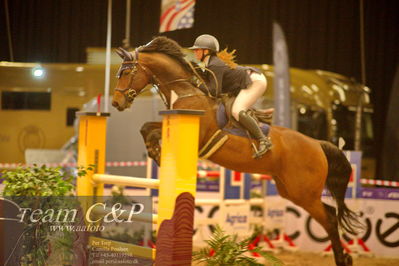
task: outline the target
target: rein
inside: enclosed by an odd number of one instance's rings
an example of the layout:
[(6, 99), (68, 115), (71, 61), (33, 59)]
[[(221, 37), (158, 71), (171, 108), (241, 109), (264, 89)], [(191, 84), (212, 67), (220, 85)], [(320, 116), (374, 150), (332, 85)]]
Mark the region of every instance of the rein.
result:
[[(198, 86), (202, 84), (205, 88), (207, 92), (207, 96), (211, 98), (218, 98), (219, 94), (219, 86), (218, 81), (213, 71), (206, 67), (202, 68), (198, 66), (199, 67), (194, 67), (190, 61), (186, 60), (186, 61), (195, 75), (198, 80), (200, 81)], [(200, 68), (198, 69), (203, 69), (206, 71), (210, 73), (215, 81), (216, 87), (216, 97), (214, 97), (211, 93), (209, 88), (206, 84), (206, 83), (198, 73), (196, 69)]]

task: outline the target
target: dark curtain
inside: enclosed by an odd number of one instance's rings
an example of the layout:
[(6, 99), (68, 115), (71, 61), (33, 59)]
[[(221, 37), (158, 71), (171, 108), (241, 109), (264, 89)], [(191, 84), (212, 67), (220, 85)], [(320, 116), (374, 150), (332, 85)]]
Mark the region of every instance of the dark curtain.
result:
[[(238, 50), (238, 63), (272, 63), (272, 53), (271, 30), (273, 21), (279, 22), (285, 32), (290, 54), (290, 63), (292, 67), (329, 70), (360, 80), (360, 31), (359, 12), (360, 0), (282, 0), (197, 0), (195, 15), (195, 23), (193, 28), (163, 34), (176, 40), (183, 46), (190, 46), (197, 35), (205, 33), (213, 34), (220, 40), (221, 46)], [(32, 62), (85, 62), (86, 58), (85, 47), (104, 46), (106, 40), (107, 0), (8, 0), (15, 61)], [(365, 43), (367, 84), (372, 90), (372, 101), (375, 106), (374, 116), (377, 155), (380, 159), (388, 103), (395, 69), (398, 61), (399, 33), (399, 0), (364, 0), (365, 32)], [(132, 23), (131, 28), (132, 46), (142, 45), (158, 34), (160, 7), (160, 0), (132, 0)], [(125, 0), (113, 0), (113, 20), (112, 47), (121, 46), (124, 38), (125, 22)], [(0, 60), (9, 60), (8, 46), (5, 22), (5, 9), (1, 8)], [(5, 0), (1, 0), (3, 7)]]
[(396, 72), (392, 88), (391, 95), (387, 112), (387, 117), (384, 136), (384, 143), (382, 152), (381, 169), (382, 169), (381, 174), (385, 179), (394, 180), (398, 180), (399, 174), (399, 118), (398, 114), (399, 106), (399, 67), (398, 65)]

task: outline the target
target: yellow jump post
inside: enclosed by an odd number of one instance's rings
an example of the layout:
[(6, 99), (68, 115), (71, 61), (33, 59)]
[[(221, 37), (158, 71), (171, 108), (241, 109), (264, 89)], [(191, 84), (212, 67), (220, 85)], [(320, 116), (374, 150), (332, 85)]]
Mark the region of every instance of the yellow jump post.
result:
[(77, 179), (77, 196), (103, 196), (103, 186), (95, 186), (93, 179), (93, 174), (96, 173), (103, 174), (105, 170), (106, 137), (107, 118), (111, 115), (108, 113), (84, 112), (78, 112), (76, 116), (79, 116), (79, 129), (78, 152), (78, 165), (86, 167), (90, 165), (95, 165), (94, 171), (89, 171), (86, 176)]
[(158, 229), (156, 250), (130, 245), (129, 254), (135, 256), (155, 259), (155, 265), (191, 265), (192, 249), (192, 240), (194, 216), (196, 184), (198, 152), (199, 126), (200, 116), (205, 112), (196, 110), (170, 110), (159, 112), (163, 115), (162, 130), (162, 140), (161, 163), (159, 182), (142, 178), (126, 177), (104, 174), (105, 159), (106, 125), (106, 114), (86, 113), (80, 114), (79, 149), (79, 165), (87, 166), (91, 164), (98, 164), (94, 173), (78, 179), (77, 187), (78, 196), (84, 195), (101, 196), (103, 192), (103, 183), (115, 183), (142, 187), (159, 188), (159, 194), (158, 215), (152, 216), (157, 218)]
[(159, 112), (164, 116), (162, 124), (162, 138), (161, 165), (159, 177), (160, 181), (158, 212), (158, 228), (156, 258), (155, 265), (191, 265), (192, 251), (192, 243), (194, 216), (196, 185), (198, 153), (199, 129), (199, 116), (205, 112), (201, 111), (187, 110), (170, 110)]

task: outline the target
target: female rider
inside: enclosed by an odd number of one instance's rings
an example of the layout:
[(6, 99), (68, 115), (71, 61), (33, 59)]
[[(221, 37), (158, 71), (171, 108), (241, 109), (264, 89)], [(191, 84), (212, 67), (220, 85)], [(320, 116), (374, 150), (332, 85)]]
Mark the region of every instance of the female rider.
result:
[(271, 143), (270, 138), (265, 136), (259, 126), (256, 120), (248, 114), (248, 110), (264, 93), (267, 86), (267, 82), (265, 77), (258, 69), (250, 67), (245, 67), (236, 65), (229, 65), (220, 59), (217, 55), (219, 51), (219, 42), (213, 35), (204, 34), (196, 38), (193, 46), (188, 49), (193, 49), (197, 59), (205, 63), (206, 68), (212, 71), (214, 75), (208, 75), (206, 82), (211, 94), (216, 97), (219, 97), (221, 93), (237, 96), (232, 107), (232, 115), (252, 136), (259, 141), (258, 149), (254, 152), (254, 157), (258, 158), (267, 152), (271, 147)]

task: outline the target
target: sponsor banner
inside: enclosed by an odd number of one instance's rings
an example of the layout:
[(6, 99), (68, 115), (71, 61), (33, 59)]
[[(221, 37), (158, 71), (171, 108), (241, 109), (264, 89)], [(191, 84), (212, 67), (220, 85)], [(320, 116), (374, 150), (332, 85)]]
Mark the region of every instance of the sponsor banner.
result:
[(361, 188), (358, 195), (360, 198), (375, 199), (394, 200), (399, 200), (399, 189), (381, 188)]
[[(399, 257), (399, 201), (395, 200), (365, 199), (345, 199), (349, 208), (360, 214), (360, 221), (366, 225), (365, 230), (360, 232), (359, 236), (374, 255), (378, 256), (395, 257)], [(266, 219), (264, 224), (266, 229), (280, 228), (281, 222), (285, 232), (301, 250), (310, 251), (318, 251), (323, 252), (330, 244), (327, 234), (324, 230), (306, 211), (290, 202), (278, 196), (267, 196), (265, 200)], [(201, 245), (203, 240), (209, 238), (212, 228), (220, 219), (221, 213), (218, 206), (197, 206), (195, 215), (195, 219), (215, 219), (212, 224), (198, 226), (194, 237), (196, 244)], [(250, 213), (250, 220), (254, 217), (261, 217), (258, 210), (252, 210)], [(353, 235), (343, 234), (342, 237), (347, 242), (353, 239)], [(224, 230), (227, 226), (226, 221), (227, 214), (225, 212), (223, 222), (221, 225)], [(324, 197), (323, 201), (328, 204), (333, 205), (330, 197)], [(215, 197), (214, 193), (206, 193), (207, 195), (200, 195), (206, 197)], [(251, 234), (253, 229), (250, 227), (246, 234), (247, 237)], [(235, 214), (235, 206), (232, 206), (231, 215)]]
[(224, 198), (227, 199), (249, 199), (250, 195), (251, 177), (249, 174), (233, 171), (228, 169), (224, 169), (224, 171), (222, 171), (224, 180)]
[[(347, 199), (346, 201), (349, 208), (361, 214), (360, 221), (366, 225), (365, 231), (361, 232), (359, 236), (372, 253), (379, 256), (399, 257), (399, 201), (391, 201), (372, 199)], [(324, 230), (314, 219), (310, 217), (308, 213), (301, 208), (289, 202), (285, 214), (285, 231), (301, 250), (316, 251), (323, 251), (330, 243)], [(268, 197), (267, 201), (272, 205), (279, 201), (279, 197)], [(344, 233), (343, 238), (347, 241), (353, 240), (353, 236)]]
[(219, 190), (219, 179), (215, 180), (199, 179), (198, 178), (197, 185), (197, 191), (206, 192), (218, 192)]

